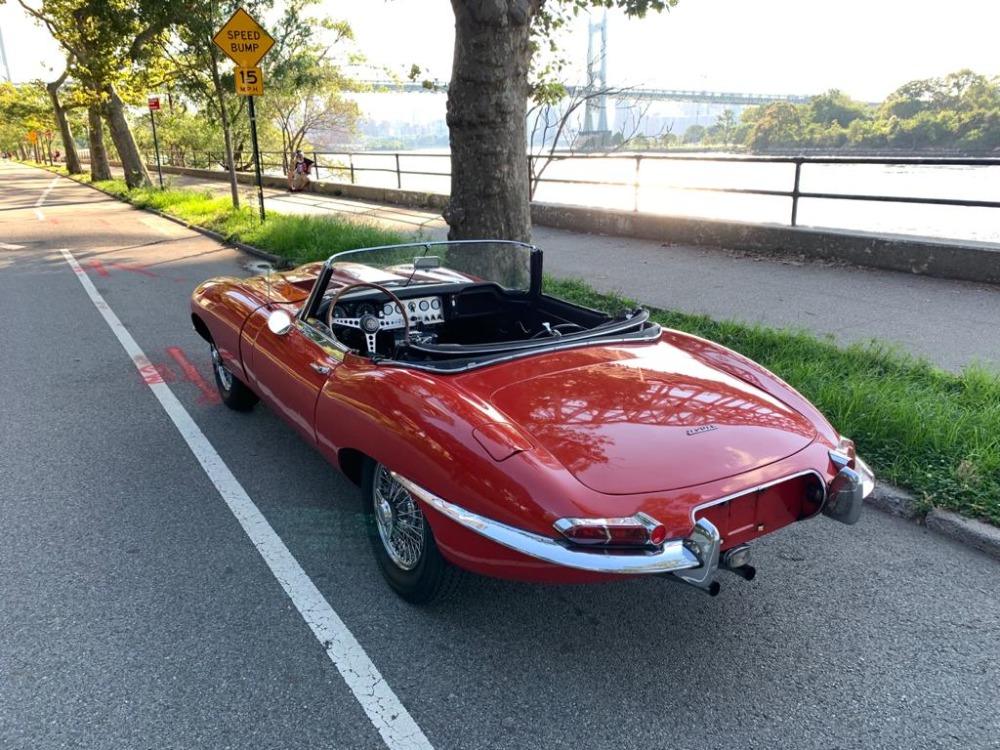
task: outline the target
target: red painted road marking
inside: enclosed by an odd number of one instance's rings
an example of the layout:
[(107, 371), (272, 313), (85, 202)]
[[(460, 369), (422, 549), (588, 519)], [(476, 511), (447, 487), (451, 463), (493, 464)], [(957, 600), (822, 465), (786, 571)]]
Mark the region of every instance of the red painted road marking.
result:
[(98, 274), (103, 277), (109, 277), (110, 275), (109, 271), (105, 268), (101, 260), (97, 259), (93, 259), (88, 261), (89, 265), (93, 267)]
[(161, 384), (164, 382), (156, 367), (144, 358), (140, 361), (137, 356), (134, 360), (144, 382), (149, 385), (154, 384)]
[(160, 275), (150, 272), (140, 267), (132, 266), (117, 262), (113, 262), (110, 264), (116, 268), (156, 278)]
[(177, 382), (178, 378), (175, 372), (170, 368), (169, 364), (161, 363), (155, 363), (154, 366), (164, 382), (167, 383), (173, 383)]
[(169, 347), (165, 350), (177, 362), (185, 376), (185, 380), (196, 385), (201, 393), (198, 403), (218, 404), (221, 400), (216, 389), (211, 386), (196, 367), (189, 361), (182, 349), (175, 347)]

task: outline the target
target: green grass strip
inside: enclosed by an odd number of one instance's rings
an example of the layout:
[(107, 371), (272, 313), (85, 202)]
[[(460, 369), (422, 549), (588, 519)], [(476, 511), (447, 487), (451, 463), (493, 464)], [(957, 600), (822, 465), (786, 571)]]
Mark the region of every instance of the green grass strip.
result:
[[(813, 402), (842, 434), (850, 436), (881, 479), (913, 492), (924, 511), (940, 506), (1000, 526), (1000, 376), (972, 366), (959, 375), (948, 373), (877, 342), (843, 348), (803, 331), (780, 330), (652, 308), (652, 317), (662, 325), (702, 336), (736, 350), (775, 372)], [(415, 237), (381, 229), (377, 225), (326, 217), (305, 217), (272, 213), (262, 225), (253, 208), (232, 209), (230, 196), (213, 198), (210, 193), (188, 190), (128, 189), (121, 179), (96, 185), (138, 206), (152, 208), (284, 258), (295, 264), (324, 259), (341, 250), (413, 241)], [(638, 304), (615, 295), (598, 293), (583, 281), (546, 279), (547, 292), (596, 309), (611, 310)]]
[(363, 247), (403, 243), (414, 239), (410, 235), (386, 230), (375, 223), (343, 219), (333, 216), (304, 216), (270, 213), (264, 223), (260, 221), (256, 206), (245, 205), (234, 210), (230, 195), (213, 197), (211, 192), (186, 189), (160, 189), (156, 187), (129, 189), (123, 179), (93, 183), (102, 190), (142, 208), (150, 208), (219, 234), (228, 240), (245, 243), (285, 259), (290, 263), (296, 264), (325, 259), (337, 252)]

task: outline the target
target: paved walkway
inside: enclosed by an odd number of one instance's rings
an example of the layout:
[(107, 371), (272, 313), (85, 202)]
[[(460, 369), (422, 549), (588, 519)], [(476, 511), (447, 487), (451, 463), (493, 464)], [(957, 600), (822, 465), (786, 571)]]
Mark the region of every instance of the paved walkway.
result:
[[(798, 328), (833, 337), (838, 343), (877, 340), (926, 359), (941, 367), (956, 371), (976, 361), (1000, 372), (1000, 286), (944, 280), (902, 273), (833, 265), (827, 263), (780, 260), (724, 249), (669, 245), (654, 241), (594, 235), (535, 226), (532, 240), (545, 250), (546, 270), (557, 275), (583, 278), (600, 291), (614, 291), (652, 306), (785, 328)], [(333, 213), (370, 221), (427, 238), (443, 239), (448, 231), (438, 212), (306, 193), (293, 195), (265, 188), (265, 207), (268, 212), (320, 215)], [(206, 187), (228, 195), (228, 184), (171, 175), (174, 185)], [(249, 205), (257, 205), (257, 193), (244, 189)]]

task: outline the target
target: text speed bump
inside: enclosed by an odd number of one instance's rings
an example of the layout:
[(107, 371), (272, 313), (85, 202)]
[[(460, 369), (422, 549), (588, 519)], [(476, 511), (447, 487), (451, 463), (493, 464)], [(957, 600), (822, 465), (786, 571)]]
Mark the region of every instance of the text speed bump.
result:
[(240, 7), (213, 38), (217, 46), (240, 68), (253, 69), (274, 44), (274, 39), (244, 10)]

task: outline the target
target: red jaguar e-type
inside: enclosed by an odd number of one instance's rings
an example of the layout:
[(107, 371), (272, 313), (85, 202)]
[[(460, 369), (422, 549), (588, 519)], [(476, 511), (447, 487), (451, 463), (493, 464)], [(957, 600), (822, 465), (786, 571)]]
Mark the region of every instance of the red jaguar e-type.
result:
[(670, 576), (716, 594), (719, 569), (752, 579), (749, 541), (820, 513), (853, 525), (875, 481), (871, 471), (816, 409), (785, 382), (752, 361), (710, 341), (658, 326), (642, 308), (606, 314), (550, 296), (543, 290), (542, 251), (532, 245), (501, 241), (421, 243), (350, 251), (281, 274), (208, 280), (193, 292), (192, 323), (210, 346), (217, 384), (226, 406), (245, 411), (261, 398), (361, 488), (376, 560), (390, 586), (409, 602), (426, 602), (450, 586), (458, 569), (526, 581), (587, 582), (637, 575)]

